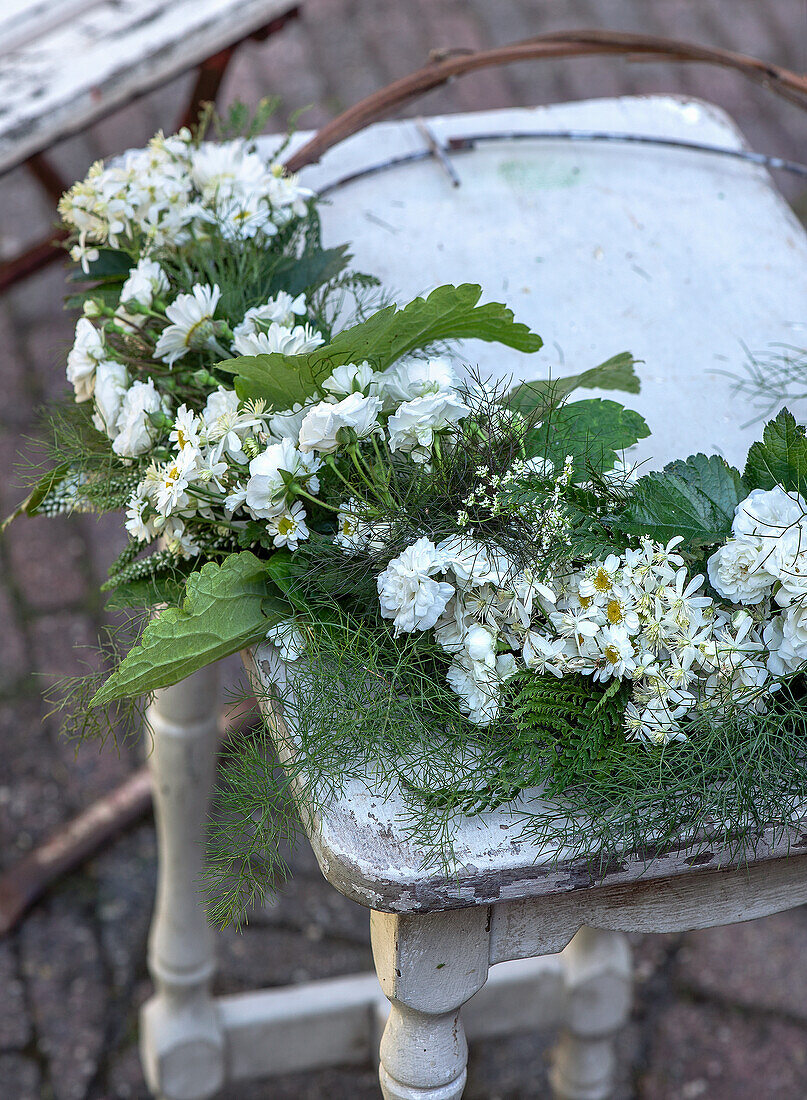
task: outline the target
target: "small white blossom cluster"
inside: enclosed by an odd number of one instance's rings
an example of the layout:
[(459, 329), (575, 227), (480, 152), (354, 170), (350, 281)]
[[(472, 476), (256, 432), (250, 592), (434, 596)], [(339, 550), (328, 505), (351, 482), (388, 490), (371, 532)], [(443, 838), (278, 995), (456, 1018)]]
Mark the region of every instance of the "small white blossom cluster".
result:
[(717, 592), (733, 603), (754, 606), (764, 623), (763, 640), (769, 651), (768, 668), (778, 677), (800, 670), (807, 660), (807, 502), (798, 494), (776, 486), (770, 490), (755, 490), (737, 507), (732, 527), (732, 538), (711, 557), (708, 564), (709, 579)]
[(625, 725), (631, 736), (655, 745), (685, 738), (685, 718), (729, 695), (736, 700), (747, 694), (752, 707), (775, 671), (758, 625), (747, 611), (722, 607), (702, 592), (703, 576), (690, 577), (674, 538), (666, 547), (644, 539), (639, 547), (543, 582), (465, 536), (434, 544), (423, 536), (392, 561), (377, 579), (381, 614), (392, 619), (396, 633), (433, 629), (438, 644), (453, 657), (447, 680), (460, 697), (462, 708), (476, 724), (486, 725), (499, 713), (501, 685), (519, 670), (559, 676), (575, 673), (591, 676), (594, 681), (624, 680), (633, 684)]
[[(476, 475), (479, 480), (467, 495), (457, 513), (457, 525), (466, 529), (472, 521), (481, 522), (517, 513), (527, 522), (532, 522), (540, 533), (542, 544), (545, 549), (567, 534), (567, 520), (561, 497), (572, 478), (572, 457), (567, 455), (563, 470), (554, 477), (554, 465), (550, 459), (537, 457), (526, 460), (518, 459), (502, 474), (492, 472), (486, 464), (476, 468)], [(552, 504), (542, 502), (540, 506), (523, 491), (525, 486), (535, 475), (553, 480)]]
[(77, 233), (78, 239), (70, 254), (87, 272), (89, 264), (99, 257), (98, 245), (137, 250), (144, 256), (163, 248), (175, 248), (214, 231), (229, 240), (272, 235), (293, 216), (304, 214), (312, 192), (303, 187), (276, 162), (266, 162), (243, 138), (219, 144), (195, 144), (189, 129), (168, 138), (158, 133), (144, 150), (127, 153), (113, 164), (95, 163), (84, 180), (75, 184), (60, 200), (59, 211), (64, 223)]
[(129, 367), (112, 336), (136, 327), (140, 347), (147, 349), (154, 362), (171, 368), (193, 351), (207, 351), (215, 358), (227, 358), (234, 354), (256, 354), (273, 350), (304, 352), (321, 345), (323, 337), (308, 324), (297, 323), (307, 310), (304, 294), (294, 298), (282, 291), (259, 306), (249, 309), (232, 331), (226, 320), (215, 317), (222, 293), (218, 285), (194, 284), (191, 293), (178, 293), (170, 304), (157, 304), (156, 295), (170, 296), (168, 278), (158, 263), (143, 258), (131, 270), (113, 317), (107, 320), (82, 316), (77, 323), (74, 342), (67, 359), (67, 377), (72, 385), (77, 403), (94, 399), (94, 425), (111, 439), (114, 452), (125, 459), (145, 455), (157, 440), (165, 415), (171, 412), (169, 394), (159, 392), (152, 379), (132, 380)]
[[(444, 385), (453, 376), (445, 359), (403, 364), (386, 373), (375, 372), (367, 363), (342, 365), (323, 383), (324, 398), (302, 408), (275, 411), (258, 402), (240, 402), (235, 392), (219, 386), (198, 415), (183, 404), (172, 419), (166, 417), (164, 404), (157, 410), (170, 427), (167, 435), (168, 459), (152, 462), (129, 502), (126, 527), (131, 537), (146, 543), (162, 535), (182, 557), (199, 551), (187, 528), (188, 520), (199, 519), (213, 526), (241, 530), (248, 521), (258, 522), (271, 535), (273, 545), (294, 551), (309, 535), (306, 502), (317, 502), (320, 489), (319, 473), (326, 457), (336, 457), (347, 448), (377, 436), (392, 452), (395, 416), (427, 396), (452, 405), (456, 415), (420, 413), (421, 439), (428, 429), (433, 438), (449, 433), (460, 418), (470, 411), (455, 392), (433, 387), (436, 378)], [(335, 539), (344, 549), (356, 549), (384, 536), (377, 526), (373, 531), (358, 516), (358, 502), (352, 499), (340, 510)], [(141, 412), (138, 439), (134, 441), (134, 428), (128, 428), (126, 455), (146, 454), (151, 447), (157, 413)], [(275, 299), (263, 313), (287, 320), (289, 313), (306, 308), (303, 299)], [(135, 387), (146, 385), (136, 382), (122, 397), (122, 410)], [(396, 400), (402, 389), (414, 396), (408, 401)], [(260, 324), (259, 311), (253, 311), (248, 323)], [(122, 413), (114, 419), (119, 432)]]

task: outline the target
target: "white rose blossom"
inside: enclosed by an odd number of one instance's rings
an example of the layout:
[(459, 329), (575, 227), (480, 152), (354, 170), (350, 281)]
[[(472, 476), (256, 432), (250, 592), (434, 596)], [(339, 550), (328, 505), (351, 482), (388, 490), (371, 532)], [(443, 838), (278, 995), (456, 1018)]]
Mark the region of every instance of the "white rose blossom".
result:
[(435, 625), (455, 590), (448, 582), (434, 580), (434, 575), (443, 571), (444, 565), (442, 557), (428, 538), (422, 537), (391, 561), (378, 578), (377, 582), (382, 616), (393, 619), (396, 636), (405, 633), (429, 630)]
[(129, 376), (125, 366), (115, 360), (103, 360), (97, 365), (94, 392), (95, 410), (93, 414), (93, 423), (97, 430), (107, 435), (111, 440), (117, 436), (117, 422), (126, 392), (129, 386)]
[(315, 450), (324, 454), (334, 453), (341, 444), (338, 434), (343, 429), (351, 429), (360, 440), (378, 431), (378, 417), (382, 407), (380, 399), (376, 397), (365, 397), (360, 391), (351, 394), (336, 404), (322, 402), (310, 409), (302, 421), (299, 434), (299, 448), (304, 452)]
[(101, 361), (107, 358), (107, 354), (102, 336), (88, 318), (82, 316), (76, 324), (74, 343), (67, 357), (67, 377), (74, 389), (76, 402), (82, 402), (90, 399), (94, 392), (96, 368)]
[(470, 413), (470, 408), (459, 398), (452, 394), (440, 392), (411, 400), (400, 405), (388, 421), (389, 445), (392, 452), (411, 453), (414, 461), (422, 464), (429, 460), (435, 433), (454, 426)]
[(379, 377), (379, 387), (382, 393), (394, 406), (426, 395), (454, 391), (459, 387), (459, 381), (449, 360), (443, 357), (428, 359), (413, 359), (399, 364)]
[(131, 313), (126, 310), (126, 305), (134, 302), (149, 309), (152, 305), (155, 297), (169, 291), (169, 281), (162, 268), (158, 263), (146, 257), (141, 257), (137, 264), (131, 270), (121, 289), (118, 307), (115, 312), (117, 317), (132, 327), (141, 328), (147, 320), (145, 313)]
[(256, 519), (273, 519), (287, 511), (287, 500), (294, 487), (304, 487), (306, 491), (315, 494), (319, 488), (319, 482), (315, 475), (321, 461), (315, 456), (300, 451), (287, 439), (271, 446), (251, 460), (249, 467), (250, 477), (247, 483), (245, 499), (246, 506)]
[(335, 369), (322, 385), (322, 389), (327, 393), (335, 397), (346, 396), (359, 391), (364, 394), (375, 393), (383, 386), (384, 375), (375, 371), (366, 360), (359, 364), (352, 363), (344, 364)]
[(754, 536), (745, 536), (738, 539), (731, 539), (716, 551), (709, 559), (707, 566), (710, 583), (720, 595), (732, 602), (752, 605), (760, 603), (770, 592), (776, 578), (767, 571), (764, 564), (769, 558), (762, 547), (760, 539)]
[(235, 338), (245, 337), (260, 331), (266, 331), (273, 323), (289, 329), (295, 328), (295, 317), (305, 316), (307, 310), (305, 295), (301, 294), (293, 298), (286, 291), (280, 291), (277, 295), (267, 300), (264, 304), (248, 309), (240, 323), (232, 329)]
[(116, 436), (111, 445), (115, 453), (122, 457), (136, 457), (150, 450), (159, 433), (153, 419), (159, 414), (167, 414), (168, 410), (166, 401), (155, 388), (153, 381), (149, 378), (148, 382), (135, 381), (125, 395), (116, 424)]

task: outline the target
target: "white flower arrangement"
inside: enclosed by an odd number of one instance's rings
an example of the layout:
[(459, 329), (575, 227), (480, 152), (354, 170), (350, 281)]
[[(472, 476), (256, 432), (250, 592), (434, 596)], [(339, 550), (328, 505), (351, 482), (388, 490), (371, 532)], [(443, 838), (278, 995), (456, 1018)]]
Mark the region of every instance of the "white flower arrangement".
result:
[[(342, 290), (342, 253), (319, 245), (312, 193), (243, 139), (213, 146), (182, 130), (111, 166), (97, 165), (60, 203), (73, 255), (89, 281), (66, 366), (81, 430), (25, 505), (25, 511), (122, 508), (130, 544), (113, 568), (109, 585), (122, 605), (168, 604), (90, 702), (99, 706), (151, 690), (183, 638), (182, 675), (264, 638), (272, 639), (288, 662), (305, 667), (307, 744), (344, 744), (346, 773), (361, 735), (379, 748), (378, 767), (394, 768), (394, 728), (423, 738), (427, 756), (446, 748), (445, 769), (457, 768), (451, 790), (414, 792), (436, 812), (508, 802), (531, 785), (568, 800), (570, 823), (598, 797), (604, 822), (636, 776), (635, 806), (654, 790), (670, 824), (703, 820), (745, 736), (770, 741), (789, 723), (807, 736), (807, 500), (807, 436), (787, 411), (769, 424), (742, 472), (702, 453), (640, 477), (627, 452), (649, 430), (641, 417), (611, 401), (569, 401), (575, 378), (499, 391), (472, 377), (433, 345), (462, 331), (531, 353), (542, 344), (501, 305), (478, 306), (479, 286), (448, 287), (336, 331), (328, 293)], [(347, 684), (345, 669), (384, 688), (385, 703), (374, 719), (347, 719), (342, 743), (333, 727)], [(693, 808), (668, 809), (677, 759), (704, 776)], [(599, 367), (605, 387), (639, 388), (630, 358)], [(478, 773), (462, 771), (451, 737), (477, 746)], [(793, 789), (792, 775), (775, 786), (760, 762), (753, 791)], [(659, 825), (651, 811), (640, 825), (625, 806), (633, 839)], [(217, 610), (217, 592), (232, 610)]]

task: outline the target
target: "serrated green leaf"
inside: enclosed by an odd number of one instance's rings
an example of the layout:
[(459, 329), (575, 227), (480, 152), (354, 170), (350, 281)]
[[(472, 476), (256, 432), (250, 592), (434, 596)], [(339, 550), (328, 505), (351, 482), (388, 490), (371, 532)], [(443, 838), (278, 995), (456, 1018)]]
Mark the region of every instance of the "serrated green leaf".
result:
[(762, 441), (753, 444), (749, 451), (743, 478), (750, 489), (771, 489), (778, 484), (786, 490), (807, 494), (807, 439), (804, 426), (797, 423), (794, 416), (787, 409), (783, 409), (774, 420), (770, 421), (764, 428)]
[(676, 536), (683, 536), (687, 545), (694, 548), (722, 541), (730, 534), (736, 506), (748, 493), (740, 473), (717, 455), (696, 454), (684, 460), (671, 463), (663, 471), (640, 478), (624, 511), (613, 520), (614, 526), (629, 534), (646, 535), (659, 542), (665, 542)]
[(572, 402), (559, 408), (537, 429), (530, 432), (525, 441), (527, 458), (537, 455), (551, 459), (558, 470), (562, 469), (567, 456), (571, 455), (575, 471), (586, 475), (591, 471), (602, 472), (612, 469), (621, 452), (651, 433), (642, 415), (612, 400), (596, 398)]
[(120, 698), (137, 696), (175, 683), (201, 668), (233, 653), (263, 636), (270, 625), (289, 615), (291, 610), (287, 602), (271, 592), (265, 563), (248, 551), (228, 556), (221, 564), (210, 562), (188, 577), (182, 606), (168, 608), (147, 625), (140, 640), (92, 699), (90, 706), (102, 706)]
[(378, 370), (384, 370), (408, 352), (441, 341), (472, 338), (501, 343), (523, 352), (535, 352), (542, 346), (542, 340), (525, 325), (514, 321), (512, 311), (498, 303), (477, 304), (483, 292), (478, 284), (438, 287), (425, 299), (419, 297), (402, 308), (392, 305), (377, 312), (363, 322), (337, 334), (331, 342), (311, 352), (294, 356), (277, 354), (235, 358), (218, 364), (218, 369), (236, 375), (235, 388), (241, 398), (264, 398), (276, 407), (285, 408), (306, 400), (316, 393), (318, 384), (340, 365), (367, 360)]
[(517, 385), (507, 394), (507, 404), (528, 416), (535, 415), (542, 416), (558, 406), (570, 393), (579, 388), (592, 388), (640, 393), (640, 381), (634, 370), (635, 363), (641, 362), (626, 351), (618, 354), (601, 364), (576, 375), (556, 379), (538, 380)]

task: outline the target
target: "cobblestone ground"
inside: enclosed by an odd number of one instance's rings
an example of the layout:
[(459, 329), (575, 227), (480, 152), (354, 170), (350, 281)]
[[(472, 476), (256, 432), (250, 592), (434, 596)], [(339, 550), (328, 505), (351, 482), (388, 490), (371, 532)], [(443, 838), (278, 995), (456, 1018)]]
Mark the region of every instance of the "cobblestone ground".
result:
[[(0, 942), (0, 1095), (5, 1100), (135, 1100), (147, 1097), (136, 1054), (136, 1013), (150, 989), (143, 958), (156, 869), (152, 825), (144, 822), (54, 889), (14, 933)], [(606, 26), (689, 38), (746, 51), (801, 70), (807, 68), (807, 6), (800, 0), (542, 0), (303, 0), (303, 17), (272, 41), (243, 48), (224, 86), (225, 100), (280, 93), (286, 113), (311, 103), (302, 124), (314, 127), (357, 98), (424, 61), (431, 47), (481, 46), (571, 26)], [(757, 923), (691, 934), (636, 939), (637, 999), (631, 1023), (622, 1040), (620, 1096), (659, 1100), (797, 1099), (807, 1095), (807, 911), (798, 910)], [(0, 852), (7, 867), (56, 826), (127, 776), (139, 762), (138, 746), (72, 749), (44, 715), (41, 690), (52, 676), (70, 674), (105, 619), (96, 588), (120, 541), (117, 521), (78, 518), (19, 522), (0, 548)], [(579, 60), (485, 72), (428, 97), (419, 112), (453, 111), (660, 90), (694, 93), (728, 107), (756, 148), (804, 159), (805, 116), (728, 74), (696, 68)], [(258, 915), (244, 935), (221, 934), (219, 990), (231, 991), (341, 974), (369, 967), (366, 913), (324, 885), (309, 854), (302, 853), (278, 906)], [(62, 393), (64, 357), (73, 323), (61, 310), (63, 275), (57, 266), (0, 299), (0, 511), (8, 512), (19, 496), (13, 461), (34, 427), (36, 406)], [(158, 127), (171, 128), (189, 81), (185, 77), (63, 144), (54, 155), (66, 178), (79, 177), (94, 158), (142, 143)], [(468, 1096), (525, 1099), (546, 1095), (545, 1051), (551, 1036), (527, 1035), (474, 1048)], [(303, 1075), (230, 1091), (227, 1100), (377, 1097), (374, 1073), (370, 1068)], [(54, 214), (19, 171), (0, 181), (0, 251), (6, 254), (47, 227)], [(799, 192), (785, 179), (788, 198)]]

